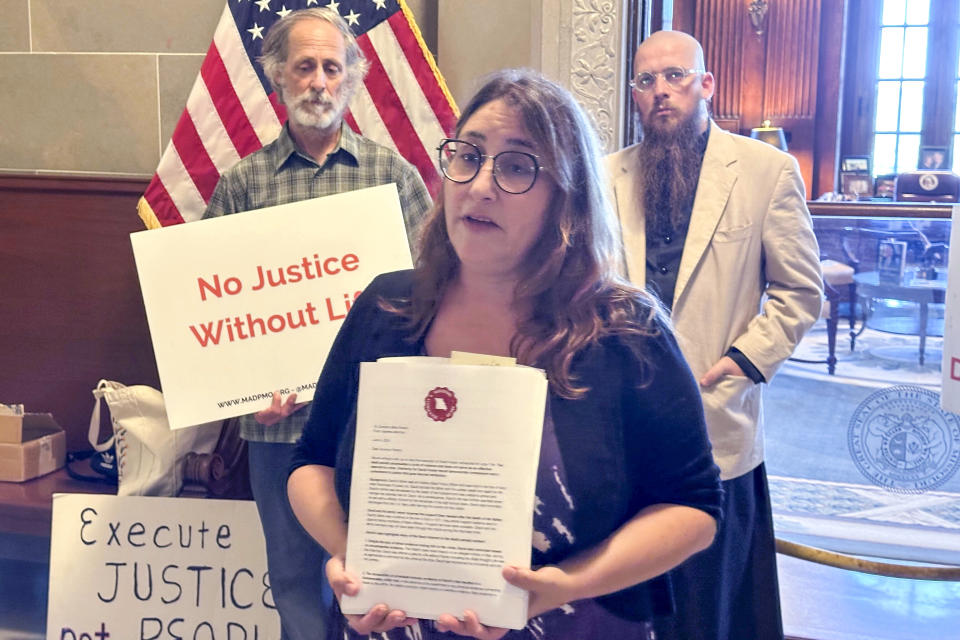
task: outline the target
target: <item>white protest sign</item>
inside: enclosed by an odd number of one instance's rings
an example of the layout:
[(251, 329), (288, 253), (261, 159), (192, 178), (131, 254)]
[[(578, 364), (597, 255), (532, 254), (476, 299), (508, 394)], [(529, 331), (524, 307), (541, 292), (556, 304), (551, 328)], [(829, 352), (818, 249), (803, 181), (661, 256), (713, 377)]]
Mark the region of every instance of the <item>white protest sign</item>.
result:
[(945, 299), (945, 316), (942, 365), (941, 409), (960, 414), (960, 259), (957, 255), (960, 247), (960, 205), (955, 205), (952, 209), (952, 223), (948, 269), (947, 289)]
[(258, 411), (269, 405), (272, 391), (297, 392), (300, 400), (310, 400), (331, 343), (356, 296), (380, 273), (409, 268), (412, 264), (395, 184), (381, 186), (191, 223), (130, 234), (170, 426), (175, 429)]
[(55, 494), (53, 500), (48, 607), (46, 640), (171, 640), (175, 638), (201, 638), (205, 640), (278, 640), (281, 628), (270, 591), (262, 531), (253, 501), (78, 494)]

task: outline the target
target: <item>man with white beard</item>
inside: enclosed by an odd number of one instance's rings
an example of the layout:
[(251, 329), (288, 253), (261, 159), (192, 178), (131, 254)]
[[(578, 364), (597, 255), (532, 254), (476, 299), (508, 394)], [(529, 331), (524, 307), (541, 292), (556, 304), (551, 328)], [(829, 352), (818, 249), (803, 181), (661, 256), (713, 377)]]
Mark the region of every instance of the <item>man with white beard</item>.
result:
[[(343, 121), (344, 112), (367, 72), (368, 64), (347, 24), (334, 9), (314, 8), (292, 12), (272, 26), (264, 40), (260, 62), (269, 81), (287, 110), (288, 120), (277, 139), (235, 165), (221, 176), (203, 217), (208, 218), (391, 183), (397, 185), (408, 235), (432, 202), (418, 171), (396, 152), (357, 135)], [(241, 436), (248, 442), (250, 479), (265, 535), (271, 590), (281, 619), (283, 640), (325, 639), (331, 594), (324, 578), (325, 553), (293, 516), (285, 490), (291, 454), (308, 415), (306, 404), (296, 405), (296, 393), (283, 400), (275, 393), (271, 406), (258, 414), (240, 417)]]
[(607, 163), (623, 235), (629, 279), (657, 294), (670, 312), (679, 345), (700, 385), (708, 431), (724, 489), (724, 518), (713, 544), (670, 572), (676, 599), (676, 615), (656, 621), (657, 640), (782, 640), (772, 516), (763, 458), (762, 390), (819, 315), (823, 294), (817, 246), (805, 200), (805, 191), (795, 159), (770, 145), (721, 130), (710, 118), (707, 105), (714, 92), (714, 75), (705, 69), (702, 47), (693, 37), (680, 32), (660, 31), (645, 39), (635, 54), (633, 93), (644, 135), (642, 142), (609, 156)]

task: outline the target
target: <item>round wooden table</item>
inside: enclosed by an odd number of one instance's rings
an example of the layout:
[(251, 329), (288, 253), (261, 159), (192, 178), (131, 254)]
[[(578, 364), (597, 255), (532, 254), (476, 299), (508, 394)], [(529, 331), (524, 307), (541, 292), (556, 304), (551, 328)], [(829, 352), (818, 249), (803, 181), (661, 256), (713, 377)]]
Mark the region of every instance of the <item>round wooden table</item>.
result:
[[(859, 273), (854, 275), (858, 295), (862, 301), (865, 316), (865, 326), (879, 331), (903, 335), (917, 335), (919, 339), (919, 364), (924, 365), (926, 341), (927, 336), (943, 337), (944, 321), (943, 314), (930, 314), (931, 305), (943, 305), (947, 282), (945, 270), (937, 270), (936, 279), (918, 278), (916, 270), (907, 270), (899, 282), (883, 280), (877, 271)], [(889, 304), (881, 301), (908, 303), (904, 305)]]

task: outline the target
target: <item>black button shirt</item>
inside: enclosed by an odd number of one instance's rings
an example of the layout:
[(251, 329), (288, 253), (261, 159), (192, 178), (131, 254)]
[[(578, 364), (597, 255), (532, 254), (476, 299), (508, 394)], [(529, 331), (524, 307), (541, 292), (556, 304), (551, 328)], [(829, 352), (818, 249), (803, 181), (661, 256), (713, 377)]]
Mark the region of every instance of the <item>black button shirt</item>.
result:
[[(661, 225), (655, 231), (648, 224), (646, 239), (646, 288), (659, 298), (668, 310), (672, 309), (672, 305), (678, 272), (681, 260), (693, 204), (691, 200), (680, 228), (673, 228), (671, 224)], [(699, 161), (695, 167), (690, 167), (698, 179), (709, 135), (709, 126), (702, 137)], [(665, 205), (672, 196), (665, 190), (660, 199)], [(653, 212), (645, 212), (649, 216)]]
[[(693, 205), (692, 199), (687, 205), (686, 214), (678, 228), (673, 228), (671, 224), (648, 225), (646, 237), (646, 288), (659, 298), (667, 309), (671, 311), (678, 273)], [(748, 377), (756, 383), (765, 382), (764, 376), (742, 352), (731, 346), (725, 355), (731, 357)], [(709, 127), (703, 135), (699, 163), (690, 169), (695, 172), (698, 180), (709, 135)], [(671, 196), (666, 192), (661, 195), (661, 202), (666, 203)], [(660, 226), (655, 230), (651, 226)], [(644, 214), (651, 215), (651, 211)]]

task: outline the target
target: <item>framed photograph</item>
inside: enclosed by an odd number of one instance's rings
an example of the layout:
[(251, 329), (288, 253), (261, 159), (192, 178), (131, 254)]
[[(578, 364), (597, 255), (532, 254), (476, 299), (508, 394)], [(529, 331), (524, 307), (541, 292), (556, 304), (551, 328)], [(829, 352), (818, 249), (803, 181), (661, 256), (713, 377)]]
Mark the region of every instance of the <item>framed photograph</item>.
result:
[(895, 196), (895, 192), (896, 174), (884, 174), (876, 177), (875, 188), (875, 196), (880, 197), (885, 197), (893, 199)]
[(856, 199), (863, 197), (871, 197), (874, 192), (873, 180), (869, 174), (857, 172), (843, 172), (840, 174), (841, 182), (841, 192), (846, 196)]
[(841, 172), (861, 173), (870, 174), (870, 158), (867, 156), (847, 156), (842, 159), (841, 168)]
[(903, 278), (907, 246), (906, 242), (892, 239), (885, 239), (878, 242), (877, 270), (879, 282), (900, 285)]
[(949, 166), (948, 149), (945, 147), (922, 146), (920, 149), (918, 164), (918, 170), (946, 170)]

